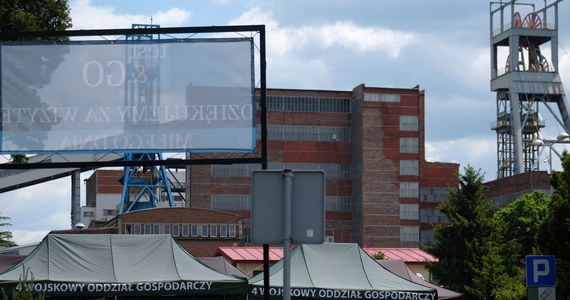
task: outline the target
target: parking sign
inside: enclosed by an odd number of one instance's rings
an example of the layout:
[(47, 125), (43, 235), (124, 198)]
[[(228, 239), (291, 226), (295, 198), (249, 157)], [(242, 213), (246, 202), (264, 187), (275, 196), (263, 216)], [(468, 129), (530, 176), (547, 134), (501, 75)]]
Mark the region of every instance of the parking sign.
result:
[(526, 256), (526, 280), (527, 286), (539, 286), (543, 287), (550, 286), (555, 286), (556, 280), (556, 269), (555, 256), (549, 255), (545, 255), (541, 256)]

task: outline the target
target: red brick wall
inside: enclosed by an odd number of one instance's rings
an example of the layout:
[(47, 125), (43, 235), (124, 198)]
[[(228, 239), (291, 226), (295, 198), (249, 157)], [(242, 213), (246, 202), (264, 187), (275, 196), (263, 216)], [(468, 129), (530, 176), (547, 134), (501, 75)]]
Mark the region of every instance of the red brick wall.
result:
[(177, 242), (187, 251), (194, 256), (198, 257), (213, 256), (218, 247), (227, 246), (243, 246), (243, 238), (241, 235), (243, 223), (243, 219), (241, 216), (229, 213), (209, 210), (205, 209), (179, 208), (157, 208), (153, 209), (142, 210), (125, 213), (118, 216), (119, 233), (124, 233), (124, 224), (181, 224), (236, 225), (238, 236), (234, 238), (230, 237), (225, 238), (219, 237), (174, 237)]

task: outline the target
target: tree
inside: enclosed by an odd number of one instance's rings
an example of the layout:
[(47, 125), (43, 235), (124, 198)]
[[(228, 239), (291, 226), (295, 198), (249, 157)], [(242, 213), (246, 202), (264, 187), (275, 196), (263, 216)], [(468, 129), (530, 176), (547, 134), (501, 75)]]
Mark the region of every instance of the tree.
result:
[(524, 260), (526, 255), (538, 254), (540, 230), (547, 219), (548, 209), (550, 198), (540, 191), (537, 191), (524, 195), (504, 208), (497, 212), (496, 217), (501, 224), (498, 228), (501, 232), (502, 240), (506, 243), (511, 242), (513, 247), (512, 252), (504, 254), (509, 256), (510, 260), (509, 265), (524, 265)]
[(549, 199), (542, 191), (526, 194), (495, 213), (495, 229), (486, 245), (481, 267), (475, 270), (474, 287), (470, 287), (472, 293), (482, 299), (488, 292), (495, 299), (526, 299), (525, 274), (525, 256), (538, 253), (538, 244), (539, 230), (546, 219), (546, 215)]
[[(71, 27), (71, 18), (69, 14), (70, 10), (66, 0), (2, 0), (0, 3), (0, 18), (3, 22), (0, 22), (0, 32), (14, 32), (37, 31), (60, 31), (65, 30)], [(55, 37), (51, 39), (60, 39)]]
[[(16, 245), (16, 243), (12, 241), (9, 240), (13, 238), (12, 232), (10, 231), (4, 230), (0, 230), (0, 247), (11, 247)], [(10, 220), (10, 218), (8, 217), (0, 216), (0, 228), (2, 228), (6, 226), (11, 226), (12, 224), (5, 221)]]
[[(70, 9), (66, 0), (1, 0), (0, 5), (0, 32), (52, 31), (62, 31), (71, 27)], [(44, 74), (36, 74), (39, 80), (24, 93), (20, 97), (22, 102), (28, 103), (30, 107), (41, 107), (42, 102), (36, 93), (50, 77), (53, 71), (63, 59), (60, 55), (51, 55), (47, 54), (43, 57), (28, 57), (27, 59), (33, 61), (37, 64), (44, 64)], [(10, 130), (5, 130), (8, 137), (20, 145), (33, 145), (43, 142), (40, 140), (33, 139), (32, 135), (20, 134), (17, 139), (15, 135), (10, 136)], [(43, 128), (34, 127), (32, 123), (24, 125), (20, 124), (20, 126), (26, 130), (39, 132), (43, 129), (48, 130), (50, 125), (46, 124), (42, 124)], [(27, 157), (22, 154), (12, 155), (11, 159), (15, 163), (27, 163)], [(51, 40), (66, 40), (66, 37), (42, 37), (42, 39)], [(9, 41), (25, 40), (23, 38), (16, 38)], [(5, 41), (10, 39), (4, 38), (0, 39)], [(47, 138), (44, 134), (43, 139)], [(3, 129), (11, 129), (6, 127)]]
[(483, 259), (488, 255), (487, 246), (492, 240), (495, 224), (493, 215), (496, 210), (486, 198), (486, 188), (483, 184), (484, 177), (472, 167), (468, 166), (464, 170), (464, 174), (457, 174), (458, 187), (449, 188), (448, 195), (449, 201), (441, 204), (439, 210), (449, 218), (451, 225), (434, 227), (434, 234), (436, 241), (435, 245), (424, 247), (427, 252), (438, 258), (437, 262), (427, 264), (428, 268), (439, 284), (456, 291), (465, 293), (467, 298), (472, 299), (490, 298), (490, 292), (484, 291), (484, 297), (480, 298), (473, 294), (477, 272), (483, 265)]
[(542, 228), (542, 233), (540, 236), (540, 249), (542, 253), (556, 256), (556, 293), (557, 299), (570, 299), (570, 199), (570, 155), (564, 151), (562, 158), (562, 165), (563, 171), (559, 172), (553, 172), (551, 179), (551, 184), (554, 189), (548, 208), (547, 219)]

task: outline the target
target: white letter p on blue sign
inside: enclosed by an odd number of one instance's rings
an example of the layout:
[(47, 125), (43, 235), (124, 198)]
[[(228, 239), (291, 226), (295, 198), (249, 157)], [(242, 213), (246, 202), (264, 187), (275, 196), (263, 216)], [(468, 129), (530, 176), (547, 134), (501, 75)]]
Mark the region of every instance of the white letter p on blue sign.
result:
[(555, 256), (546, 255), (544, 256), (526, 256), (526, 276), (527, 286), (555, 286), (556, 279), (556, 275)]

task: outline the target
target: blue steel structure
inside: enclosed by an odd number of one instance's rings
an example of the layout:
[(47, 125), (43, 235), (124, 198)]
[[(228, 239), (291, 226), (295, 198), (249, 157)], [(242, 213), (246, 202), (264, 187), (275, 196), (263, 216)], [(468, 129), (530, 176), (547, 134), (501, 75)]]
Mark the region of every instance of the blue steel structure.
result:
[[(118, 179), (123, 186), (121, 200), (118, 211), (119, 214), (142, 209), (156, 208), (163, 198), (167, 201), (170, 207), (174, 206), (171, 188), (166, 169), (164, 165), (160, 166), (147, 165), (141, 166), (124, 166), (124, 175)], [(160, 85), (158, 81), (159, 75), (144, 82), (130, 82), (126, 85), (125, 98), (126, 105), (131, 106), (138, 107), (146, 105), (160, 105)], [(127, 57), (134, 57), (131, 66), (143, 66), (150, 73), (154, 73), (158, 74), (160, 67), (156, 59), (150, 58), (142, 58), (127, 54)], [(124, 157), (125, 161), (137, 162), (138, 161), (159, 161), (163, 160), (161, 153), (127, 153)], [(126, 39), (134, 42), (144, 40), (153, 40), (153, 34), (137, 34), (135, 35), (127, 35)], [(132, 29), (160, 28), (160, 25), (146, 24), (132, 24)], [(136, 46), (126, 49), (136, 53), (137, 49)], [(136, 122), (132, 122), (131, 126), (136, 127)], [(159, 40), (161, 35), (157, 35)]]
[[(161, 202), (161, 195), (164, 195), (170, 207), (174, 206), (170, 184), (165, 166), (147, 166), (133, 167), (129, 166), (124, 168), (124, 175), (118, 179), (123, 186), (122, 193), (122, 197), (118, 213), (123, 213), (136, 210), (152, 208), (157, 207), (158, 202)], [(134, 161), (143, 161), (162, 160), (162, 154), (158, 153), (135, 153), (125, 155), (125, 160)]]

